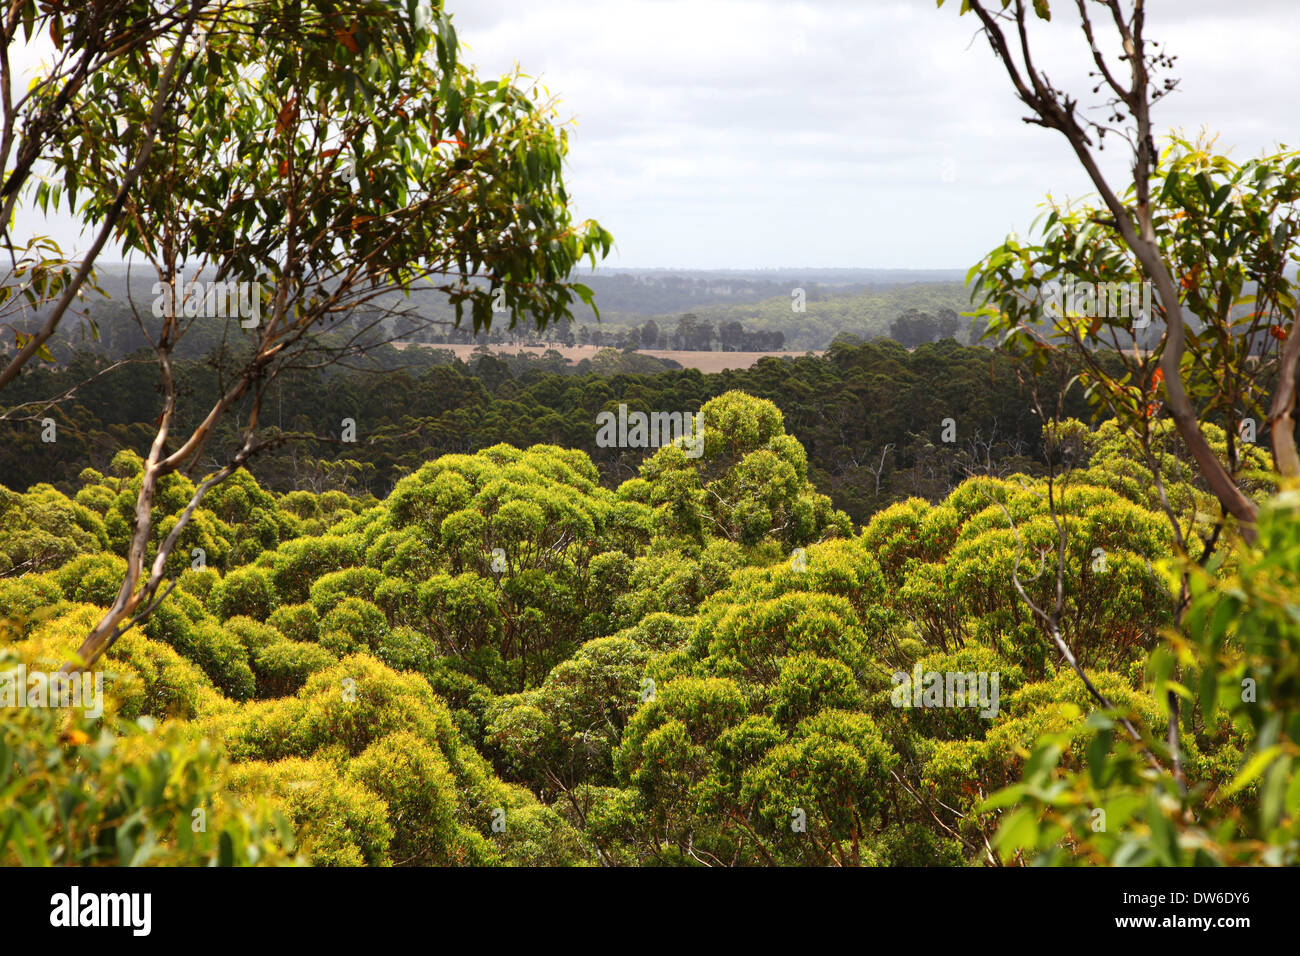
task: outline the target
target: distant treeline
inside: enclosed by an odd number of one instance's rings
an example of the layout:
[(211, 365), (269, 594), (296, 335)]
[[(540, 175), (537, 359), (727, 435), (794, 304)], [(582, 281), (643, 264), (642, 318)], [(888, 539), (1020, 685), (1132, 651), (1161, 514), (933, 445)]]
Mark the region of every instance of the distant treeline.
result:
[(593, 325), (576, 325), (563, 321), (544, 331), (497, 328), (476, 333), (466, 328), (451, 328), (443, 332), (427, 331), (411, 338), (423, 344), (477, 344), (494, 346), (543, 344), (609, 347), (623, 350), (748, 351), (781, 351), (785, 344), (785, 334), (778, 331), (748, 331), (739, 321), (726, 322), (715, 328), (712, 322), (687, 312), (672, 324), (662, 324), (652, 319), (638, 326), (625, 327)]
[[(596, 444), (596, 414), (624, 403), (636, 411), (694, 412), (709, 399), (735, 388), (777, 403), (791, 432), (808, 452), (810, 478), (857, 522), (900, 498), (918, 496), (937, 501), (969, 473), (1035, 473), (1041, 470), (1041, 424), (1012, 362), (998, 353), (947, 340), (907, 350), (893, 341), (837, 342), (823, 357), (765, 358), (749, 369), (706, 374), (694, 369), (670, 369), (648, 356), (608, 351), (573, 370), (556, 354), (500, 357), (484, 352), (463, 363), (445, 352), (383, 347), (368, 356), (372, 368), (289, 371), (274, 382), (263, 407), (263, 434), (284, 440), (254, 460), (251, 469), (263, 485), (280, 491), (337, 489), (383, 497), (402, 476), (443, 453), (470, 453), (503, 441), (522, 448), (542, 442), (587, 451), (610, 486), (633, 476), (651, 449), (600, 448)], [(44, 414), (57, 423), (57, 442), (42, 442), (40, 420), (0, 425), (0, 483), (17, 490), (45, 481), (70, 490), (83, 467), (103, 469), (123, 446), (146, 453), (157, 413), (156, 367), (146, 359), (95, 377), (109, 360), (84, 352), (58, 367), (35, 368), (12, 385), (14, 402), (57, 395), (90, 378), (72, 398)], [(176, 376), (184, 385), (176, 433), (184, 433), (212, 400), (220, 380), (219, 360), (177, 360)], [(247, 416), (237, 407), (213, 439), (201, 468), (213, 470), (236, 443), (236, 433)], [(1090, 411), (1076, 389), (1064, 412), (1085, 419)], [(345, 418), (355, 422), (355, 442), (343, 442)]]
[[(583, 306), (576, 307), (572, 316), (539, 331), (525, 321), (511, 329), (505, 316), (498, 317), (490, 328), (475, 330), (468, 323), (457, 326), (446, 300), (426, 290), (384, 297), (382, 302), (340, 317), (331, 328), (339, 334), (350, 333), (369, 343), (478, 344), (493, 346), (590, 345), (627, 350), (822, 351), (836, 341), (861, 342), (888, 337), (909, 348), (951, 337), (966, 344), (979, 344), (985, 321), (973, 318), (969, 292), (961, 282), (928, 281), (904, 285), (790, 285), (779, 280), (710, 275), (624, 275), (591, 277), (601, 320)], [(70, 322), (61, 344), (51, 343), (52, 352), (63, 362), (78, 348), (119, 357), (149, 345), (136, 320), (153, 333), (158, 321), (149, 310), (150, 283), (132, 279), (133, 307), (123, 277), (112, 275), (101, 284), (108, 298), (93, 297), (86, 306), (96, 329)], [(177, 353), (181, 358), (199, 358), (230, 347), (243, 333), (236, 323), (214, 318), (197, 320), (187, 331)], [(1139, 347), (1158, 345), (1161, 328), (1154, 323), (1136, 336)], [(1122, 337), (1117, 347), (1130, 349), (1134, 340)], [(39, 323), (40, 313), (28, 317), (28, 324)], [(1188, 327), (1200, 327), (1193, 316)]]
[[(599, 275), (581, 279), (592, 287), (600, 319), (586, 306), (576, 305), (572, 318), (539, 332), (525, 322), (511, 330), (503, 315), (484, 331), (456, 325), (454, 313), (443, 295), (424, 289), (381, 297), (384, 311), (363, 308), (338, 320), (334, 329), (370, 327), (369, 338), (429, 344), (589, 344), (619, 348), (748, 351), (821, 351), (842, 334), (865, 340), (891, 335), (912, 345), (952, 335), (969, 343), (970, 319), (959, 315), (972, 309), (967, 289), (958, 281), (925, 281), (897, 284), (908, 276), (889, 274), (890, 282), (867, 284), (853, 282), (821, 283), (791, 276), (730, 275), (721, 274)], [(148, 345), (136, 323), (137, 317), (148, 330), (153, 324), (154, 277), (136, 268), (129, 283), (121, 270), (107, 269), (99, 282), (105, 297), (92, 293), (83, 307), (98, 328), (67, 323), (78, 346), (116, 357)], [(218, 319), (202, 319), (187, 330), (180, 357), (201, 357), (237, 338), (239, 330)], [(955, 329), (943, 321), (932, 336), (914, 341), (904, 332), (891, 332), (891, 325), (906, 315), (926, 315), (938, 321), (947, 316), (959, 316)], [(40, 324), (41, 312), (15, 325)], [(870, 273), (847, 272), (846, 277), (859, 278)]]
[[(946, 334), (970, 343), (971, 319), (960, 314), (973, 310), (968, 291), (960, 282), (930, 283), (847, 290), (810, 287), (800, 299), (793, 297), (794, 289), (788, 289), (781, 295), (752, 304), (727, 303), (706, 305), (689, 309), (699, 323), (711, 323), (716, 330), (737, 322), (749, 333), (782, 333), (785, 350), (819, 351), (827, 348), (838, 336), (849, 335), (864, 341), (889, 336), (892, 325), (902, 316), (914, 313), (939, 318), (950, 314), (958, 319), (957, 327)], [(643, 325), (646, 319), (602, 312), (602, 324), (613, 327)], [(655, 316), (660, 328), (673, 321)]]

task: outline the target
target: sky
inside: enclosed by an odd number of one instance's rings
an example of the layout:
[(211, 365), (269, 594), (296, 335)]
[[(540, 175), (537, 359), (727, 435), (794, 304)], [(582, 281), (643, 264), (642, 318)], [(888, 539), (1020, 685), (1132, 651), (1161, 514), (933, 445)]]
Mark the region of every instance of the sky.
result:
[[(627, 268), (967, 268), (1011, 231), (1027, 232), (1046, 196), (1083, 198), (1092, 190), (1061, 134), (1024, 123), (1005, 72), (956, 0), (937, 10), (934, 0), (544, 0), (446, 0), (470, 62), (489, 77), (518, 67), (559, 97), (561, 116), (573, 120), (567, 180), (577, 216), (595, 218), (616, 237), (616, 250), (605, 264)], [(1300, 140), (1294, 39), (1300, 36), (1300, 4), (1293, 0), (1149, 0), (1147, 33), (1175, 56), (1179, 90), (1156, 106), (1156, 130), (1211, 131), (1238, 160)], [(1035, 27), (1036, 56), (1051, 78), (1093, 105), (1074, 4), (1056, 0), (1057, 19)], [(77, 225), (65, 215), (44, 222), (29, 214), (26, 223), (76, 247)], [(1111, 181), (1125, 182), (1126, 149), (1116, 140), (1103, 154)]]

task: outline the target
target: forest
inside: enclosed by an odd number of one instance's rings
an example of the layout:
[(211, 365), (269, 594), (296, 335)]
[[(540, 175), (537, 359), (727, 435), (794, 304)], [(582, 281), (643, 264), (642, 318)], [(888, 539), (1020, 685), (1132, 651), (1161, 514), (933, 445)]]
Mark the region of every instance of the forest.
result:
[[(600, 304), (600, 313), (581, 303), (544, 329), (525, 324), (478, 327), (456, 324), (454, 308), (436, 287), (422, 284), (405, 291), (400, 308), (359, 308), (335, 321), (374, 343), (525, 345), (533, 344), (592, 345), (622, 349), (720, 350), (733, 351), (825, 350), (836, 338), (892, 338), (909, 346), (958, 335), (974, 345), (981, 336), (958, 313), (970, 307), (969, 294), (958, 279), (913, 281), (913, 276), (867, 270), (860, 275), (871, 282), (816, 282), (817, 270), (790, 274), (785, 283), (750, 272), (736, 277), (645, 272), (583, 274), (582, 281)], [(52, 357), (63, 361), (78, 349), (118, 357), (149, 346), (149, 337), (136, 326), (134, 313), (150, 308), (153, 282), (140, 274), (107, 264), (97, 278), (96, 292), (84, 305), (84, 318), (93, 333), (68, 334), (47, 343)], [(191, 329), (178, 345), (179, 354), (201, 356), (220, 344), (223, 328), (215, 324)], [(27, 318), (15, 316), (14, 327), (28, 333), (38, 328), (49, 310), (36, 308)], [(802, 311), (792, 312), (792, 294), (800, 295)], [(389, 299), (397, 299), (401, 292), (394, 286)]]
[[(199, 2), (88, 0), (85, 13), (19, 0), (0, 16), (6, 48), (39, 39), (57, 53), (28, 96), (0, 75), (0, 192), (8, 266), (0, 301), (0, 866), (961, 867), (1291, 866), (1300, 861), (1300, 478), (1296, 436), (1300, 151), (1231, 158), (1212, 138), (1150, 132), (1172, 62), (1144, 33), (1143, 3), (1068, 4), (941, 2), (926, 15), (967, 19), (1041, 133), (1070, 145), (1097, 193), (1075, 203), (1049, 200), (1031, 233), (1006, 235), (956, 284), (945, 275), (844, 270), (583, 276), (612, 252), (613, 234), (572, 211), (565, 156), (583, 142), (528, 76), (480, 76), (441, 3)], [(1136, 126), (1129, 179), (1113, 183), (1092, 160), (1099, 132), (1030, 57), (1026, 24), (1070, 14), (1111, 106)], [(807, 352), (708, 375), (641, 353), (656, 348)], [(99, 244), (79, 257), (12, 224), (50, 208), (76, 213)], [(611, 438), (601, 419), (699, 422), (697, 433)], [(146, 277), (141, 287), (95, 259), (112, 240)], [(609, 347), (575, 365), (539, 345), (583, 339)], [(186, 290), (200, 280), (230, 292), (230, 309), (214, 315)], [(1103, 291), (1086, 306), (1050, 307), (1064, 279)], [(1146, 290), (1149, 311), (1107, 309), (1106, 288)], [(521, 345), (517, 354), (437, 349), (450, 341)], [(1118, 60), (1096, 37), (1115, 30)]]
[[(413, 353), (390, 348), (371, 353), (373, 369), (302, 371), (271, 386), (266, 400), (275, 417), (266, 424), (286, 438), (249, 464), (261, 484), (274, 493), (335, 490), (385, 499), (399, 479), (442, 453), (473, 453), (503, 442), (520, 448), (549, 443), (586, 452), (607, 488), (636, 475), (647, 456), (644, 449), (596, 446), (596, 415), (623, 402), (638, 411), (674, 408), (696, 413), (707, 401), (733, 389), (777, 404), (787, 429), (803, 446), (812, 482), (857, 522), (908, 496), (938, 500), (969, 474), (1035, 474), (1043, 471), (1042, 425), (1009, 357), (949, 340), (909, 351), (886, 339), (862, 344), (839, 342), (823, 357), (766, 358), (753, 368), (706, 375), (694, 370), (635, 371), (653, 358), (605, 350), (584, 369), (523, 351), (513, 359), (482, 352), (465, 363), (435, 352), (424, 367), (409, 365)], [(145, 421), (157, 375), (149, 364), (134, 365), (97, 377), (111, 362), (82, 352), (60, 369), (37, 369), (10, 388), (15, 399), (30, 403), (62, 394), (82, 381), (74, 400), (49, 411), (59, 439), (47, 444), (30, 424), (5, 423), (0, 454), (0, 482), (17, 492), (42, 482), (74, 497), (83, 467), (106, 470), (119, 449), (146, 455), (153, 431)], [(214, 398), (217, 378), (209, 358), (174, 363), (189, 392), (176, 408), (177, 423), (192, 423)], [(238, 423), (229, 419), (215, 435), (226, 445), (234, 441)], [(1087, 418), (1089, 405), (1077, 394), (1069, 404), (1068, 413)], [(952, 417), (959, 440), (942, 441), (942, 422)], [(343, 421), (357, 426), (353, 442), (342, 441)]]

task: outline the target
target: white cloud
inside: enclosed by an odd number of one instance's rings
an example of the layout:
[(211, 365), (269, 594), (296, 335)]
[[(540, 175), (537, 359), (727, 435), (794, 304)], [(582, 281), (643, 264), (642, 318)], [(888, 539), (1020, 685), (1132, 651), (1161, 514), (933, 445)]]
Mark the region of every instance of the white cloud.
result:
[[(472, 60), (488, 71), (506, 70), (516, 61), (564, 96), (564, 106), (580, 120), (573, 139), (571, 183), (580, 214), (599, 217), (619, 240), (618, 264), (640, 266), (755, 267), (780, 265), (965, 267), (1014, 227), (1025, 229), (1047, 192), (1078, 196), (1091, 190), (1060, 136), (1025, 124), (1004, 73), (968, 17), (957, 17), (955, 1), (940, 11), (928, 0), (868, 3), (605, 0), (596, 6), (576, 0), (536, 3), (494, 0), (455, 13)], [(1217, 129), (1238, 156), (1254, 154), (1289, 136), (1298, 119), (1286, 42), (1300, 31), (1300, 11), (1289, 1), (1236, 6), (1228, 17), (1213, 0), (1167, 0), (1149, 3), (1148, 31), (1177, 55), (1181, 88), (1157, 112), (1161, 128)], [(1088, 67), (1068, 3), (1055, 23), (1040, 28), (1040, 60), (1058, 82), (1086, 91)], [(1121, 176), (1126, 160), (1117, 144), (1109, 149), (1108, 168)]]

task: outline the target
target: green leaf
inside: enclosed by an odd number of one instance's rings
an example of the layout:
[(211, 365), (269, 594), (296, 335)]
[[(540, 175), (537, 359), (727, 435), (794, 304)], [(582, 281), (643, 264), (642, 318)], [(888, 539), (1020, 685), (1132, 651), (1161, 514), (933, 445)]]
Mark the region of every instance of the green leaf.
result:
[(1223, 792), (1224, 796), (1231, 796), (1255, 781), (1263, 772), (1282, 752), (1282, 747), (1278, 745), (1273, 745), (1251, 757), (1229, 785)]
[(1022, 807), (1005, 818), (999, 828), (994, 841), (996, 847), (1001, 854), (1009, 856), (1016, 850), (1036, 847), (1039, 828), (1039, 823), (1036, 813), (1028, 807)]

